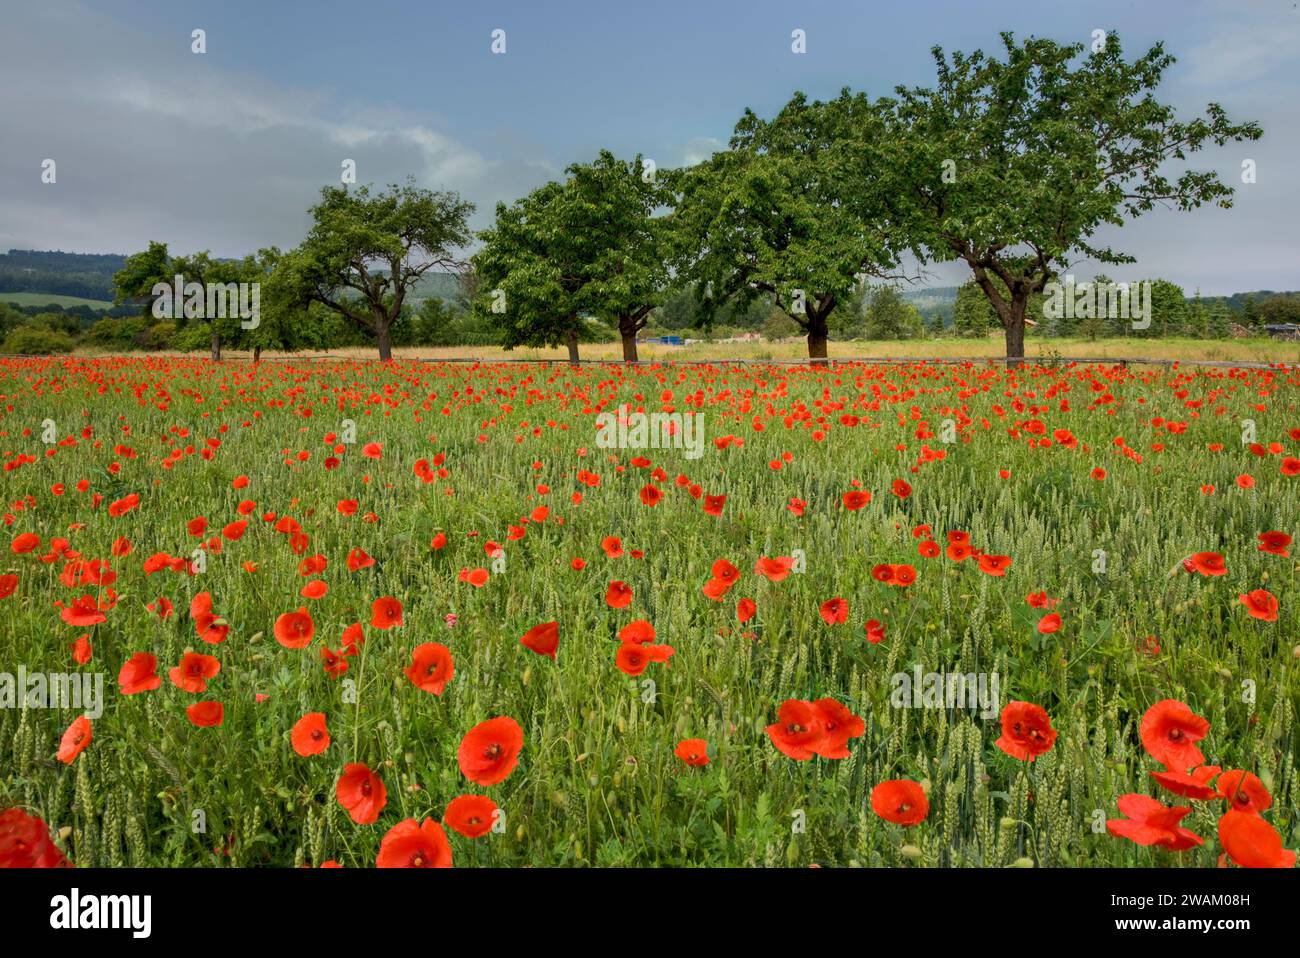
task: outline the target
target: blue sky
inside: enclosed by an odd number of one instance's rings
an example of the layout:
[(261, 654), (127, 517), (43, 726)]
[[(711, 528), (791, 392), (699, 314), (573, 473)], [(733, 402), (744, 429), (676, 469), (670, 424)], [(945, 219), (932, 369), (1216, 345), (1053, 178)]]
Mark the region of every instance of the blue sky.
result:
[[(8, 129), (0, 153), (0, 246), (127, 252), (159, 238), (181, 251), (203, 248), (233, 256), (267, 244), (292, 246), (307, 226), (306, 210), (324, 183), (337, 182), (341, 159), (356, 159), (360, 181), (387, 182), (413, 174), (423, 186), (457, 189), (479, 205), (474, 224), (487, 225), (497, 200), (511, 200), (604, 146), (624, 156), (642, 152), (663, 167), (696, 161), (723, 144), (745, 106), (770, 115), (797, 89), (824, 98), (846, 85), (875, 94), (933, 79), (929, 47), (993, 49), (1001, 29), (1086, 42), (1094, 29), (1117, 29), (1131, 55), (1160, 38), (1179, 59), (1159, 94), (1187, 113), (1218, 100), (1235, 117), (1262, 121), (1265, 141), (1199, 155), (1193, 161), (1236, 182), (1242, 156), (1257, 160), (1260, 182), (1240, 189), (1236, 210), (1157, 214), (1126, 227), (1113, 239), (1142, 260), (1136, 273), (1156, 273), (1207, 292), (1300, 287), (1295, 224), (1300, 213), (1300, 174), (1295, 173), (1300, 92), (1300, 11), (1289, 1), (1173, 3), (836, 2), (832, 0), (724, 2), (341, 3), (50, 0), (7, 8), (0, 43), (0, 102)], [(45, 156), (59, 160), (58, 185), (43, 185), (31, 174)], [(208, 53), (190, 54), (190, 32), (206, 30)], [(791, 30), (807, 32), (807, 54), (791, 53)], [(490, 33), (505, 29), (507, 53), (492, 55)], [(941, 269), (934, 282), (964, 279), (960, 270)]]

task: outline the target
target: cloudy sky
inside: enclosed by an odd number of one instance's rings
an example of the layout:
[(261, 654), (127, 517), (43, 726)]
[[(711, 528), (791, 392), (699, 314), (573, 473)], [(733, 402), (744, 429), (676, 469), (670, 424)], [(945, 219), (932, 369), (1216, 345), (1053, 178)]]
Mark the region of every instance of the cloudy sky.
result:
[[(239, 256), (265, 245), (294, 246), (307, 228), (307, 211), (323, 185), (338, 182), (343, 160), (356, 161), (359, 182), (390, 183), (414, 175), (423, 186), (457, 190), (478, 205), (475, 226), (488, 225), (497, 200), (512, 200), (604, 147), (627, 157), (641, 152), (662, 167), (697, 161), (722, 145), (745, 106), (769, 116), (797, 89), (824, 99), (846, 85), (877, 95), (934, 79), (929, 47), (996, 49), (998, 30), (1086, 42), (1094, 29), (1117, 29), (1130, 55), (1159, 39), (1179, 58), (1159, 94), (1188, 115), (1217, 100), (1233, 118), (1261, 121), (1264, 140), (1196, 154), (1191, 161), (1239, 186), (1235, 208), (1182, 214), (1158, 211), (1107, 238), (1140, 260), (1134, 269), (1108, 269), (1117, 280), (1155, 274), (1212, 294), (1259, 288), (1300, 289), (1300, 7), (1290, 0), (1037, 1), (711, 0), (492, 2), (189, 2), (185, 0), (0, 0), (0, 247), (129, 253), (162, 239), (176, 252)], [(961, 268), (935, 267), (933, 284), (964, 280)], [(1240, 186), (1241, 162), (1256, 160), (1258, 182)], [(42, 184), (40, 166), (47, 157), (57, 162), (57, 183)], [(806, 31), (807, 53), (791, 53), (791, 30)], [(206, 31), (206, 54), (191, 53), (193, 30)], [(506, 53), (492, 53), (492, 31), (505, 30)]]

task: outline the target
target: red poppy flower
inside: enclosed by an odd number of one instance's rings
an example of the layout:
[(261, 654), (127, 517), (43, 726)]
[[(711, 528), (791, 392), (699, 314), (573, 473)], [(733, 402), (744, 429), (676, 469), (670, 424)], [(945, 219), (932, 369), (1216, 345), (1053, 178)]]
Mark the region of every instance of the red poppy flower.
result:
[(656, 505), (662, 499), (663, 493), (660, 489), (652, 484), (646, 484), (640, 491), (639, 495), (641, 500), (644, 505), (652, 507)]
[(463, 568), (459, 574), (459, 580), (469, 584), (476, 588), (482, 588), (489, 580), (489, 571), (480, 567), (475, 569)]
[(711, 567), (711, 574), (713, 578), (719, 580), (728, 586), (734, 584), (739, 578), (740, 573), (736, 566), (725, 559), (716, 559)]
[(169, 677), (175, 686), (186, 692), (199, 693), (206, 691), (207, 681), (217, 675), (221, 668), (219, 661), (213, 656), (187, 651), (183, 656), (180, 664), (169, 671)]
[(607, 603), (612, 609), (623, 609), (631, 603), (633, 596), (633, 590), (625, 582), (618, 580), (610, 581), (605, 598)]
[(1213, 552), (1199, 552), (1193, 554), (1182, 562), (1187, 571), (1209, 576), (1221, 576), (1227, 573), (1225, 561), (1221, 554)]
[(432, 819), (425, 819), (421, 824), (412, 819), (405, 819), (390, 829), (383, 837), (376, 861), (376, 868), (443, 868), (452, 867), (452, 850), (442, 826)]
[(827, 600), (820, 605), (819, 614), (826, 623), (831, 625), (843, 623), (847, 620), (849, 609), (847, 600), (838, 597)]
[(815, 753), (814, 749), (822, 735), (821, 714), (812, 702), (790, 699), (783, 702), (779, 708), (777, 722), (766, 727), (766, 731), (774, 746), (783, 754), (799, 762), (812, 758)]
[(704, 497), (703, 510), (706, 514), (717, 517), (721, 515), (726, 499), (726, 495), (707, 495)]
[(446, 826), (468, 838), (477, 838), (487, 834), (492, 830), (498, 810), (496, 803), (489, 796), (466, 794), (452, 799), (448, 804), (444, 812), (443, 821)]
[(356, 824), (373, 824), (386, 804), (387, 795), (385, 786), (381, 778), (362, 763), (350, 763), (345, 765), (342, 775), (336, 783), (336, 797), (340, 805), (345, 809)]
[(1189, 773), (1172, 771), (1152, 772), (1151, 776), (1164, 787), (1178, 795), (1196, 800), (1205, 800), (1215, 797), (1219, 794), (1215, 787), (1208, 784), (1222, 769), (1218, 766), (1200, 766)]
[(878, 644), (886, 638), (886, 626), (877, 620), (872, 619), (867, 621), (864, 628), (866, 633), (867, 639), (871, 644)]
[(601, 543), (601, 548), (609, 558), (616, 558), (621, 557), (624, 553), (621, 541), (618, 537), (612, 536), (606, 536)]
[(863, 490), (852, 490), (843, 494), (842, 500), (845, 508), (850, 511), (856, 511), (861, 509), (871, 501), (871, 493)]
[(909, 780), (886, 780), (873, 787), (870, 797), (872, 809), (878, 816), (887, 821), (907, 827), (919, 824), (927, 817), (929, 809), (928, 798), (920, 784)]
[(60, 615), (64, 622), (75, 627), (87, 627), (105, 622), (107, 618), (93, 596), (87, 595), (78, 598), (69, 606), (62, 608)]
[(762, 557), (756, 561), (754, 572), (763, 576), (773, 582), (782, 582), (789, 576), (795, 561), (793, 557), (778, 557), (774, 558)]
[(649, 621), (642, 619), (631, 621), (619, 630), (618, 639), (621, 643), (642, 644), (654, 641), (657, 632)]
[(50, 837), (48, 827), (44, 821), (20, 808), (14, 807), (0, 811), (0, 868), (42, 868), (71, 867), (69, 862)]
[(850, 739), (861, 737), (865, 732), (865, 724), (862, 718), (856, 715), (846, 706), (831, 698), (821, 698), (812, 703), (818, 717), (821, 733), (816, 743), (811, 746), (812, 750), (821, 757), (831, 759), (841, 759), (849, 757), (850, 753), (847, 744)]
[(224, 708), (222, 703), (214, 701), (201, 701), (191, 705), (186, 709), (187, 716), (191, 723), (197, 727), (213, 727), (222, 725), (224, 715)]
[(646, 642), (639, 643), (630, 641), (621, 643), (615, 657), (616, 667), (627, 674), (633, 676), (641, 675), (652, 662), (667, 662), (676, 650), (671, 646)]
[(1032, 761), (1052, 748), (1057, 736), (1046, 711), (1038, 705), (1021, 701), (1013, 701), (1004, 706), (1000, 716), (1002, 733), (994, 744), (1007, 755), (1022, 761)]
[(1277, 621), (1279, 605), (1277, 598), (1266, 589), (1257, 589), (1245, 594), (1239, 594), (1239, 602), (1245, 606), (1248, 614), (1252, 617), (1268, 622)]
[(90, 662), (93, 654), (93, 649), (88, 634), (78, 637), (71, 645), (72, 653), (74, 661), (79, 665), (84, 665)]
[(156, 674), (156, 657), (149, 653), (137, 652), (122, 666), (118, 675), (119, 689), (122, 695), (131, 695), (160, 688), (162, 678)]
[(697, 767), (702, 767), (709, 764), (709, 758), (707, 754), (707, 740), (697, 738), (681, 740), (674, 749), (674, 754), (688, 766)]
[(63, 763), (70, 765), (76, 758), (90, 743), (92, 739), (92, 727), (90, 719), (84, 715), (76, 718), (68, 727), (62, 736), (56, 758)]
[(26, 532), (18, 535), (11, 541), (11, 551), (15, 554), (25, 554), (33, 551), (40, 547), (41, 543), (41, 538), (34, 533)]
[(1172, 771), (1184, 771), (1204, 763), (1204, 756), (1195, 743), (1204, 738), (1210, 726), (1209, 721), (1196, 715), (1185, 703), (1170, 698), (1156, 703), (1147, 710), (1140, 721), (1139, 736), (1149, 755)]
[(1012, 562), (1011, 556), (982, 554), (977, 559), (980, 570), (989, 575), (999, 577), (1004, 577)]
[(751, 599), (747, 598), (743, 598), (738, 601), (736, 611), (738, 621), (743, 624), (749, 621), (756, 613), (756, 603)]
[(911, 485), (901, 479), (895, 479), (892, 484), (891, 489), (892, 493), (900, 499), (909, 497), (913, 491)]
[(1269, 531), (1259, 534), (1258, 538), (1260, 542), (1259, 551), (1284, 557), (1289, 557), (1288, 548), (1292, 542), (1292, 538), (1289, 534), (1279, 531)]
[(377, 598), (372, 604), (372, 613), (371, 626), (377, 629), (384, 630), (403, 625), (403, 608), (401, 602), (390, 596)]
[(1191, 807), (1168, 807), (1146, 795), (1131, 793), (1120, 796), (1117, 803), (1119, 810), (1126, 818), (1111, 819), (1106, 822), (1108, 832), (1117, 837), (1126, 838), (1142, 846), (1159, 846), (1178, 852), (1203, 844), (1203, 839), (1178, 824), (1191, 811)]
[(361, 569), (373, 566), (375, 564), (375, 560), (363, 550), (358, 547), (354, 547), (348, 554), (346, 562), (350, 571), (355, 572)]
[(522, 729), (514, 719), (507, 716), (499, 716), (477, 724), (464, 736), (458, 750), (458, 762), (461, 772), (471, 781), (483, 787), (497, 784), (507, 778), (516, 766), (523, 743)]
[(404, 672), (410, 681), (419, 689), (440, 696), (443, 692), (447, 683), (454, 677), (454, 663), (449, 647), (439, 643), (423, 643), (414, 649), (411, 663)]
[(555, 659), (559, 640), (559, 634), (558, 621), (550, 621), (535, 626), (526, 631), (520, 639), (521, 644), (532, 651)]
[(273, 630), (276, 639), (284, 648), (301, 649), (310, 644), (314, 635), (314, 621), (305, 607), (300, 607), (297, 612), (285, 613), (277, 618)]
[(1296, 862), (1296, 852), (1283, 848), (1281, 837), (1273, 827), (1260, 816), (1246, 812), (1230, 810), (1220, 818), (1218, 832), (1221, 846), (1232, 861), (1240, 866), (1250, 868), (1293, 868)]
[(1238, 811), (1260, 814), (1272, 806), (1272, 796), (1259, 778), (1252, 773), (1242, 770), (1231, 770), (1220, 776), (1217, 785), (1217, 794), (1229, 802), (1229, 808)]
[(291, 743), (294, 750), (299, 756), (308, 757), (319, 754), (329, 747), (331, 739), (326, 726), (326, 715), (320, 712), (311, 712), (304, 715), (296, 722), (291, 731)]

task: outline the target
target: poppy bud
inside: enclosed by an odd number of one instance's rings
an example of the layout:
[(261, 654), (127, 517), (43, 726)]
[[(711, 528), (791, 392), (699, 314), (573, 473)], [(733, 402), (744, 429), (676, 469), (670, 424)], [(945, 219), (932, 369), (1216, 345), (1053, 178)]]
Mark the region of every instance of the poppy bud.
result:
[(1215, 672), (1221, 677), (1226, 680), (1232, 680), (1232, 675), (1231, 671), (1224, 667), (1220, 666), (1215, 669)]
[(522, 683), (525, 687), (528, 686), (531, 678), (531, 665), (526, 667), (522, 675)]
[(522, 841), (526, 834), (524, 826), (521, 824), (517, 829), (515, 837), (517, 841)]
[(906, 859), (915, 861), (920, 859), (923, 853), (920, 848), (914, 845), (908, 844), (900, 847), (900, 852)]
[(1034, 862), (1031, 858), (1023, 857), (1018, 859), (1009, 867), (1020, 868), (1034, 868), (1035, 866)]
[(1002, 817), (999, 823), (1000, 828), (1005, 831), (1013, 831), (1019, 823), (1016, 819), (1009, 817)]

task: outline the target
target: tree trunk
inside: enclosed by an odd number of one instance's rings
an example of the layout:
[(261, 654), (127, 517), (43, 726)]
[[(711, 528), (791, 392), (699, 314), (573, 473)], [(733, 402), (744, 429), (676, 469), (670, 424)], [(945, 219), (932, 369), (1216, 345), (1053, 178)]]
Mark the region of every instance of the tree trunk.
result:
[(1003, 317), (1005, 333), (1007, 368), (1019, 367), (1024, 358), (1025, 320), (1029, 294), (1027, 290), (1023, 292), (1013, 292), (1008, 314)]
[(816, 365), (828, 362), (828, 327), (825, 315), (816, 315), (809, 313), (807, 317), (807, 331), (808, 353), (810, 361)]
[(578, 340), (577, 328), (572, 326), (567, 330), (567, 343), (569, 362), (575, 365), (579, 365)]
[(390, 326), (385, 322), (377, 322), (375, 328), (376, 341), (379, 353), (379, 357), (382, 362), (389, 362), (392, 358), (392, 346)]
[(253, 352), (253, 360), (254, 364), (259, 363), (262, 349), (261, 345), (255, 345)]
[(623, 360), (628, 363), (634, 363), (638, 361), (637, 340), (638, 327), (636, 321), (628, 317), (620, 319), (619, 327), (622, 341)]
[(219, 334), (214, 332), (211, 337), (211, 341), (210, 345), (211, 351), (211, 360), (214, 362), (221, 362), (221, 338)]

